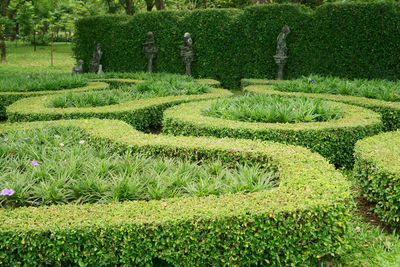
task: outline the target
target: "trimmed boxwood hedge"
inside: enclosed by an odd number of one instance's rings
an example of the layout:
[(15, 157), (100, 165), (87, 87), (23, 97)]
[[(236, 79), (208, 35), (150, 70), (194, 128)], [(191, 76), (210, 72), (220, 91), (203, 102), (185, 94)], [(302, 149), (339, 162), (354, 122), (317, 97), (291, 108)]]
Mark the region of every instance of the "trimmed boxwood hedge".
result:
[(46, 106), (50, 101), (59, 96), (55, 95), (28, 98), (20, 100), (14, 103), (7, 108), (7, 116), (10, 122), (23, 121), (37, 121), (67, 119), (92, 118), (101, 118), (116, 119), (124, 121), (130, 124), (139, 130), (147, 132), (153, 129), (161, 126), (163, 111), (171, 106), (186, 102), (223, 97), (233, 95), (229, 90), (212, 88), (210, 92), (205, 94), (172, 96), (135, 100), (114, 105), (106, 106), (78, 108), (73, 107), (69, 108), (51, 108)]
[(123, 71), (127, 72), (144, 71), (146, 67), (146, 59), (141, 49), (148, 31), (153, 31), (159, 52), (154, 62), (154, 71), (159, 72), (184, 73), (184, 65), (180, 56), (179, 46), (183, 43), (183, 34), (188, 31), (192, 35), (195, 60), (192, 65), (192, 72), (195, 77), (208, 77), (218, 79), (228, 88), (239, 87), (241, 77), (276, 79), (277, 73), (277, 66), (273, 58), (276, 52), (276, 39), (284, 25), (289, 25), (291, 32), (287, 39), (289, 57), (285, 72), (285, 77), (292, 78), (313, 73), (322, 75), (352, 78), (376, 78), (397, 79), (400, 72), (400, 51), (399, 47), (400, 31), (400, 11), (398, 3), (335, 3), (323, 5), (313, 10), (297, 5), (278, 4), (256, 5), (241, 10), (233, 9), (212, 9), (188, 11), (173, 11), (138, 13), (132, 16), (109, 16), (85, 17), (76, 23), (76, 36), (75, 58), (84, 60), (86, 71), (97, 42), (101, 43), (104, 51), (102, 62), (105, 71)]
[(184, 104), (168, 109), (164, 114), (163, 127), (163, 131), (170, 134), (179, 135), (206, 136), (225, 137), (251, 139), (267, 140), (281, 142), (289, 144), (304, 146), (322, 155), (337, 166), (344, 167), (351, 167), (353, 163), (353, 148), (356, 141), (364, 137), (374, 135), (382, 131), (383, 126), (379, 114), (363, 108), (335, 102), (326, 102), (332, 105), (336, 106), (343, 110), (343, 118), (324, 122), (286, 123), (276, 123), (246, 122), (219, 118), (203, 115), (202, 111), (212, 104), (213, 101), (200, 101), (202, 102)]
[(73, 89), (56, 90), (46, 91), (19, 92), (0, 92), (0, 120), (6, 119), (6, 107), (19, 100), (23, 98), (38, 96), (56, 94), (62, 93), (67, 91), (72, 92), (85, 91), (96, 90), (100, 90), (108, 88), (109, 84), (102, 82), (90, 82), (87, 86)]
[(369, 201), (377, 204), (374, 207), (375, 212), (386, 222), (392, 225), (398, 230), (400, 230), (400, 140), (400, 131), (382, 134), (364, 139), (356, 143), (355, 148), (355, 157), (354, 174)]
[(354, 96), (349, 96), (333, 94), (320, 94), (297, 92), (281, 92), (276, 90), (272, 87), (267, 85), (252, 85), (244, 88), (245, 91), (256, 93), (278, 94), (282, 95), (295, 96), (300, 96), (316, 98), (345, 103), (359, 106), (371, 109), (381, 114), (385, 132), (386, 131), (392, 131), (400, 128), (400, 102), (390, 102), (386, 101), (362, 97)]
[(143, 134), (122, 121), (90, 119), (82, 120), (1, 124), (0, 133), (26, 128), (43, 128), (58, 125), (62, 127), (76, 127), (86, 132), (90, 142), (111, 143), (118, 149), (144, 153), (148, 155), (159, 155), (199, 160), (204, 159), (208, 160), (219, 159), (225, 162), (255, 162), (274, 167), (279, 176), (280, 182), (278, 187), (271, 190), (247, 194), (229, 194), (221, 196), (195, 197), (109, 204), (66, 205), (43, 207), (24, 207), (12, 209), (0, 209), (0, 265), (49, 265), (53, 266), (84, 265), (108, 266), (113, 265), (151, 265), (153, 259), (160, 259), (179, 266), (260, 265), (316, 265), (322, 256), (334, 256), (336, 251), (342, 244), (349, 212), (351, 195), (350, 186), (343, 175), (318, 154), (301, 147), (269, 142), (198, 137), (183, 137)]

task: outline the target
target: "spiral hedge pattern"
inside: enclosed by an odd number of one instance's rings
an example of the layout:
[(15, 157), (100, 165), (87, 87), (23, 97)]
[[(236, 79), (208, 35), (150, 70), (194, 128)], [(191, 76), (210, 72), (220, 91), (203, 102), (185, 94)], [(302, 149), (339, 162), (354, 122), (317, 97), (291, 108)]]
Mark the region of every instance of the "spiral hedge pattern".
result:
[[(20, 100), (7, 108), (11, 121), (31, 121), (0, 124), (0, 133), (4, 134), (21, 129), (43, 128), (53, 126), (78, 128), (86, 133), (88, 142), (113, 146), (121, 151), (157, 156), (177, 157), (190, 160), (220, 160), (226, 163), (236, 162), (243, 163), (256, 162), (274, 170), (279, 178), (279, 186), (271, 190), (252, 193), (225, 194), (221, 196), (193, 197), (105, 204), (68, 205), (36, 207), (22, 207), (11, 209), (0, 208), (0, 264), (6, 266), (33, 265), (50, 265), (54, 266), (85, 265), (107, 266), (114, 265), (151, 265), (157, 259), (179, 266), (240, 265), (316, 265), (322, 257), (334, 255), (343, 244), (351, 203), (350, 183), (324, 157), (303, 147), (268, 141), (211, 137), (156, 135), (147, 133), (155, 122), (161, 124), (164, 109), (182, 103), (231, 96), (231, 92), (221, 89), (214, 89), (209, 93), (201, 95), (167, 97), (139, 100), (106, 107), (90, 108), (84, 111), (75, 109), (58, 112), (47, 109), (44, 103), (54, 95), (40, 96)], [(362, 118), (358, 123), (364, 127), (370, 124), (374, 132), (380, 128), (379, 115), (360, 108), (344, 105)], [(200, 106), (206, 102), (195, 102)]]

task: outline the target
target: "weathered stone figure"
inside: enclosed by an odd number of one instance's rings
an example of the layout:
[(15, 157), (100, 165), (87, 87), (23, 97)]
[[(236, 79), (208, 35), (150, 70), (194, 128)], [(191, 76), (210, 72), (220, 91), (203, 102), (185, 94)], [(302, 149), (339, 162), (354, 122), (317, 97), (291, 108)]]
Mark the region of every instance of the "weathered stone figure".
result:
[(276, 54), (274, 57), (275, 61), (278, 66), (278, 80), (283, 80), (283, 70), (285, 65), (286, 65), (288, 57), (288, 49), (286, 45), (286, 39), (289, 33), (290, 33), (290, 29), (286, 24), (277, 38), (277, 47)]
[(155, 41), (154, 36), (152, 32), (148, 32), (146, 41), (143, 45), (143, 51), (147, 59), (147, 72), (152, 72), (152, 66), (153, 60), (156, 56), (158, 52), (158, 50), (155, 45)]
[(194, 52), (192, 46), (193, 42), (190, 36), (190, 33), (185, 33), (184, 36), (184, 44), (180, 46), (181, 50), (181, 56), (185, 64), (186, 70), (186, 75), (191, 76), (191, 62), (193, 61), (194, 57)]
[(82, 74), (83, 72), (83, 65), (84, 61), (83, 60), (79, 60), (78, 63), (78, 65), (73, 67), (72, 72), (72, 74)]
[(101, 45), (102, 44), (98, 43), (96, 49), (97, 50), (93, 52), (93, 56), (90, 62), (90, 68), (91, 72), (95, 73), (99, 73), (99, 69), (100, 63), (102, 56), (103, 53), (101, 49)]

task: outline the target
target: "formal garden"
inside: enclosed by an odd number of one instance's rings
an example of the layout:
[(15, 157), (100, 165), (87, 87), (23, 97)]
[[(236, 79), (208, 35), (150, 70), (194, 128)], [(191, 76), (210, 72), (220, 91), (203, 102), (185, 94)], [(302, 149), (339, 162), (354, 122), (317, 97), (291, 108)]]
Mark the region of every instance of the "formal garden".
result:
[[(369, 266), (400, 266), (400, 260), (400, 85), (400, 7), (397, 2), (311, 1), (267, 1), (263, 4), (228, 1), (208, 1), (196, 3), (163, 2), (105, 1), (8, 1), (0, 0), (0, 49), (2, 62), (0, 66), (0, 266)], [(94, 11), (101, 7), (108, 12)]]

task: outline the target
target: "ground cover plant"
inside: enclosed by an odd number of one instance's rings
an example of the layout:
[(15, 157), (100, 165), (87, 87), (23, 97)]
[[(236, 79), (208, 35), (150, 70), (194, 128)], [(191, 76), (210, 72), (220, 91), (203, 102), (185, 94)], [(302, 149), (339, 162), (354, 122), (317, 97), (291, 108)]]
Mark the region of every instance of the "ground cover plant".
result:
[(301, 122), (324, 121), (332, 120), (341, 118), (343, 111), (337, 106), (332, 105), (328, 102), (324, 102), (318, 99), (298, 98), (292, 98), (280, 96), (256, 95), (248, 95), (229, 99), (222, 99), (212, 103), (210, 106), (203, 110), (203, 114), (219, 118), (242, 121), (254, 122), (277, 123), (294, 123)]
[(176, 79), (166, 79), (164, 80), (152, 80), (129, 86), (130, 85), (120, 86), (118, 90), (113, 90), (97, 92), (76, 93), (68, 92), (60, 95), (49, 102), (48, 106), (55, 108), (78, 107), (91, 107), (111, 105), (123, 103), (129, 101), (150, 98), (170, 96), (183, 95), (203, 94), (210, 92), (210, 87), (200, 83), (194, 82), (188, 82)]
[(12, 196), (0, 198), (0, 206), (34, 206), (71, 203), (107, 203), (131, 200), (146, 200), (188, 196), (220, 195), (225, 193), (252, 192), (271, 189), (276, 185), (277, 177), (271, 171), (265, 170), (258, 163), (252, 166), (237, 164), (230, 166), (218, 161), (204, 163), (164, 158), (150, 158), (141, 154), (119, 153), (109, 146), (97, 146), (87, 139), (83, 132), (73, 128), (51, 128), (14, 132), (1, 135), (0, 154), (0, 188), (11, 188), (14, 192)]
[(71, 89), (88, 85), (88, 79), (83, 76), (78, 75), (64, 74), (19, 74), (1, 73), (0, 78), (2, 81), (0, 84), (0, 92), (21, 92), (44, 91), (56, 90)]
[(275, 83), (271, 84), (272, 89), (280, 91), (313, 93), (336, 94), (342, 95), (359, 96), (369, 98), (396, 102), (400, 101), (400, 88), (398, 82), (381, 80), (373, 80), (357, 79), (351, 80), (335, 77), (325, 77), (314, 75), (309, 76), (304, 76), (298, 79), (296, 79), (279, 83)]

